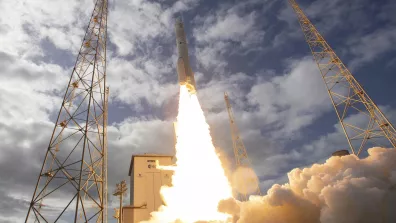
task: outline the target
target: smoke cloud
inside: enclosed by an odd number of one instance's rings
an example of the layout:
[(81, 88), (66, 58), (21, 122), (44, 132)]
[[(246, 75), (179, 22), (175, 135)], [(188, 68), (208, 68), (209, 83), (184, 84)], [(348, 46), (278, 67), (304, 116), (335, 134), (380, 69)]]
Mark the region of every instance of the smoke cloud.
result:
[(234, 222), (241, 223), (345, 223), (387, 223), (396, 222), (396, 150), (376, 147), (368, 150), (369, 156), (363, 159), (359, 159), (353, 155), (329, 158), (324, 164), (315, 164), (310, 167), (302, 169), (297, 168), (288, 173), (289, 183), (282, 185), (275, 184), (270, 188), (265, 196), (251, 196), (248, 202), (240, 202), (233, 199), (224, 200), (219, 203), (219, 211), (234, 215)]

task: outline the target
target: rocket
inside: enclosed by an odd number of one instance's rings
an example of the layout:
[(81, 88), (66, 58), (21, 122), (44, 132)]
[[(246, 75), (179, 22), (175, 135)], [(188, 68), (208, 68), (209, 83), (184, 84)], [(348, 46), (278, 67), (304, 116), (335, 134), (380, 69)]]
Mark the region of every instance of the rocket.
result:
[(190, 93), (195, 93), (195, 82), (194, 75), (191, 68), (189, 60), (188, 50), (186, 36), (184, 29), (184, 26), (181, 18), (177, 18), (176, 21), (175, 26), (176, 38), (176, 42), (178, 54), (177, 67), (177, 71), (180, 85), (186, 85)]

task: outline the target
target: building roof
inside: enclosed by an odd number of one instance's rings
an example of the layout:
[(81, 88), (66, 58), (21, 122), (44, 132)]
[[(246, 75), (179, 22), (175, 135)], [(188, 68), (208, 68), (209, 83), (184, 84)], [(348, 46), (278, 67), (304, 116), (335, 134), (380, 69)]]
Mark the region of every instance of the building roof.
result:
[(150, 154), (146, 153), (144, 154), (138, 154), (132, 155), (131, 160), (128, 176), (131, 176), (132, 166), (133, 168), (134, 158), (137, 157), (168, 157), (173, 158), (174, 156), (162, 154)]

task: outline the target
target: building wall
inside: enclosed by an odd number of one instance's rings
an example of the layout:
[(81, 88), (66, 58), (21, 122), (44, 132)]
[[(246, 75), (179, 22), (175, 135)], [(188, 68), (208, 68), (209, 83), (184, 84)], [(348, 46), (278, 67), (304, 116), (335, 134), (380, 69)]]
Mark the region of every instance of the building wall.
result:
[(134, 219), (133, 215), (134, 213), (133, 209), (135, 209), (131, 206), (124, 206), (123, 209), (123, 218), (122, 222), (125, 223), (133, 223), (133, 217)]
[(134, 171), (131, 171), (130, 180), (130, 205), (133, 205), (134, 195)]
[(156, 164), (163, 165), (172, 165), (172, 157), (160, 156), (146, 156), (138, 156), (133, 158), (133, 164), (131, 174), (131, 206), (124, 208), (124, 223), (138, 223), (142, 221), (150, 219), (150, 213), (157, 210), (163, 203), (160, 194), (160, 189), (162, 185), (171, 185), (171, 179), (172, 171), (161, 170), (156, 168)]

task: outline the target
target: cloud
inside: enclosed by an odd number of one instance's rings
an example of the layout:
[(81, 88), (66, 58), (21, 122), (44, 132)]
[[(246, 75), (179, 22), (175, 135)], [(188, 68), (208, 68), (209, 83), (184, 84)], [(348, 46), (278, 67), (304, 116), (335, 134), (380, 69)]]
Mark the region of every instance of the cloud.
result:
[(221, 112), (224, 116), (225, 109), (224, 94), (225, 90), (229, 93), (235, 115), (243, 131), (259, 128), (263, 125), (275, 125), (276, 129), (272, 129), (273, 136), (278, 138), (289, 137), (300, 129), (311, 124), (315, 119), (319, 117), (325, 112), (332, 109), (324, 84), (317, 67), (309, 56), (300, 60), (289, 61), (288, 66), (283, 72), (283, 75), (277, 75), (271, 78), (260, 76), (250, 76), (243, 73), (239, 73), (228, 76), (222, 75), (214, 78), (200, 89), (199, 96), (204, 108), (217, 114), (209, 114), (209, 120), (211, 115), (216, 116)]
[(211, 16), (205, 19), (203, 26), (199, 27), (194, 30), (194, 36), (197, 41), (207, 43), (213, 41), (231, 41), (238, 42), (245, 47), (252, 44), (259, 42), (263, 37), (263, 33), (255, 29), (257, 25), (256, 24), (257, 15), (252, 11), (250, 14), (239, 16), (232, 8), (223, 15)]
[(12, 53), (0, 51), (1, 62), (0, 71), (0, 101), (2, 105), (0, 109), (0, 137), (2, 137), (2, 153), (0, 156), (0, 193), (1, 198), (0, 207), (0, 218), (2, 222), (11, 222), (20, 221), (25, 218), (26, 212), (33, 190), (32, 186), (36, 181), (41, 166), (44, 153), (48, 145), (48, 141), (53, 127), (52, 118), (51, 114), (57, 111), (61, 102), (61, 97), (59, 91), (67, 81), (66, 70), (57, 64), (49, 63), (36, 63), (26, 58), (19, 57)]
[(129, 118), (119, 123), (115, 123), (108, 127), (108, 146), (109, 156), (108, 160), (109, 166), (109, 188), (115, 188), (115, 183), (127, 178), (132, 155), (135, 154), (151, 153), (168, 154), (174, 154), (174, 136), (173, 121), (166, 121), (155, 119), (145, 119)]
[[(301, 156), (306, 157), (308, 154), (314, 160), (319, 160), (333, 152), (338, 150), (345, 149), (350, 150), (349, 146), (347, 143), (344, 132), (340, 124), (338, 122), (333, 125), (333, 131), (323, 135), (316, 139), (304, 145), (303, 146), (301, 151), (303, 155)], [(345, 123), (349, 123), (352, 125), (357, 126), (363, 128), (367, 128), (367, 118), (365, 114), (361, 113), (355, 113), (345, 118)], [(392, 108), (388, 106), (379, 106), (380, 110), (384, 113), (390, 122), (393, 123), (396, 121), (396, 111)], [(389, 142), (383, 140), (379, 141), (375, 138), (377, 144), (380, 143), (384, 146), (390, 146)], [(363, 157), (368, 154), (364, 151), (361, 155)], [(355, 147), (356, 149), (356, 144), (352, 143)]]
[[(51, 123), (40, 121), (14, 121), (10, 124), (5, 124), (1, 120), (0, 129), (0, 136), (4, 139), (2, 142), (2, 154), (0, 157), (0, 195), (1, 199), (0, 206), (0, 216), (7, 219), (25, 218), (27, 209), (29, 203), (34, 189), (32, 186), (36, 182), (38, 174), (40, 170), (45, 151), (53, 125)], [(20, 196), (12, 196), (17, 193)]]
[[(339, 30), (346, 31), (348, 27), (354, 26), (356, 29), (355, 33), (345, 33), (349, 35), (357, 34), (361, 31), (373, 25), (375, 25), (371, 19), (366, 16), (367, 14), (375, 11), (374, 7), (376, 4), (367, 0), (353, 0), (348, 2), (337, 0), (334, 1), (325, 2), (321, 1), (315, 1), (308, 5), (300, 5), (300, 6), (306, 14), (307, 16), (314, 24), (322, 34), (329, 35)], [(358, 27), (356, 23), (363, 23), (363, 25)], [(368, 6), (363, 8), (362, 5)]]
[[(305, 141), (301, 146), (292, 145), (286, 154), (281, 150), (273, 150), (273, 152), (265, 155), (257, 155), (255, 150), (248, 150), (250, 156), (253, 161), (255, 170), (256, 170), (258, 175), (263, 179), (261, 188), (268, 188), (269, 184), (265, 181), (273, 182), (275, 180), (278, 182), (283, 182), (282, 173), (290, 170), (297, 166), (301, 167), (313, 165), (311, 163), (323, 163), (333, 152), (344, 149), (349, 150), (349, 147), (346, 140), (345, 135), (339, 123), (336, 123), (331, 130), (324, 134), (310, 140)], [(353, 114), (346, 118), (345, 121), (354, 125), (359, 125), (359, 123), (365, 123), (366, 117), (362, 114)], [(394, 123), (396, 112), (389, 107), (380, 106), (380, 109), (386, 114), (390, 121)], [(367, 151), (363, 151), (360, 157), (362, 158), (368, 156)], [(389, 146), (389, 142), (382, 141), (382, 145)]]
[(158, 2), (150, 1), (135, 0), (131, 1), (116, 1), (114, 7), (109, 18), (109, 35), (113, 42), (117, 47), (117, 54), (123, 56), (130, 54), (136, 54), (136, 47), (145, 42), (154, 41), (157, 37), (169, 39), (171, 34), (174, 32), (173, 23), (173, 17), (176, 13), (189, 10), (197, 4), (200, 0), (192, 0), (176, 1), (171, 6), (164, 5)]
[(175, 80), (173, 83), (161, 82), (161, 75), (167, 72), (172, 73), (170, 63), (164, 63), (154, 60), (132, 60), (128, 61), (123, 59), (115, 58), (109, 62), (108, 70), (109, 76), (108, 82), (111, 90), (111, 97), (124, 103), (134, 105), (135, 110), (142, 110), (142, 100), (146, 100), (152, 107), (159, 107), (167, 100), (168, 100), (177, 94), (177, 87), (176, 83), (177, 74), (172, 75)]
[(258, 21), (258, 15), (254, 11), (247, 13), (243, 12), (245, 6), (252, 3), (248, 2), (242, 2), (237, 4), (231, 5), (223, 4), (220, 9), (212, 13), (202, 17), (195, 17), (195, 23), (197, 26), (193, 31), (197, 46), (196, 46), (195, 50), (198, 62), (202, 66), (206, 69), (213, 69), (217, 72), (222, 71), (226, 66), (225, 58), (226, 54), (242, 54), (252, 50), (252, 47), (259, 44), (266, 33), (262, 30), (261, 31)]
[(61, 102), (61, 98), (57, 93), (63, 84), (67, 82), (66, 71), (56, 64), (36, 64), (28, 60), (22, 59), (18, 60), (13, 56), (0, 51), (0, 57), (2, 57), (2, 65), (0, 69), (1, 74), (0, 79), (0, 87), (1, 91), (0, 98), (2, 105), (0, 112), (0, 120), (4, 123), (12, 125), (22, 121), (44, 120), (49, 121), (49, 113), (53, 112), (58, 109), (58, 106)]
[(199, 90), (198, 97), (203, 101), (202, 106), (204, 110), (208, 109), (212, 112), (216, 112), (225, 111), (225, 107), (224, 94), (225, 92), (229, 92), (230, 96), (234, 98), (236, 102), (240, 102), (240, 98), (246, 94), (248, 90), (241, 88), (242, 83), (250, 84), (257, 79), (244, 73), (236, 73), (229, 76), (224, 75), (220, 75), (215, 78), (213, 78), (207, 83), (202, 86)]
[(145, 111), (146, 107), (151, 107), (151, 110), (157, 110), (169, 103), (173, 100), (177, 93), (177, 77), (176, 70), (174, 65), (176, 61), (176, 46), (168, 43), (174, 43), (174, 18), (177, 13), (190, 10), (198, 4), (200, 0), (190, 0), (176, 1), (172, 3), (166, 2), (144, 1), (136, 0), (134, 1), (119, 1), (115, 2), (109, 17), (109, 38), (111, 42), (115, 47), (108, 61), (108, 81), (111, 91), (111, 96), (118, 101), (132, 106), (134, 110), (141, 112)]
[[(9, 188), (5, 190), (0, 190), (2, 201), (0, 207), (3, 211), (7, 207), (18, 209), (10, 216), (9, 211), (0, 213), (0, 221), (8, 221), (15, 222), (25, 218), (27, 207), (27, 203), (31, 198), (33, 190), (32, 186), (36, 181), (50, 137), (54, 124), (53, 122), (62, 100), (63, 92), (71, 72), (70, 64), (62, 63), (72, 55), (63, 52), (71, 51), (75, 54), (79, 48), (86, 24), (92, 11), (93, 5), (91, 0), (85, 1), (54, 1), (48, 4), (43, 4), (39, 1), (31, 2), (0, 2), (1, 7), (5, 10), (0, 17), (2, 24), (0, 28), (0, 40), (2, 44), (0, 48), (0, 100), (2, 104), (0, 111), (0, 134), (3, 139), (2, 148), (3, 152), (0, 158), (0, 167), (1, 188)], [(132, 104), (138, 104), (139, 100), (148, 98), (153, 104), (161, 107), (164, 100), (171, 98), (176, 93), (177, 89), (171, 90), (173, 83), (161, 90), (162, 83), (168, 81), (166, 75), (171, 75), (176, 80), (176, 74), (170, 70), (173, 57), (160, 63), (145, 56), (130, 61), (119, 58), (113, 58), (112, 42), (109, 42), (109, 77), (113, 99)], [(120, 171), (116, 164), (110, 164), (115, 168), (109, 168), (112, 183), (126, 178), (130, 157), (134, 152), (139, 153), (146, 151), (158, 151), (160, 147), (165, 147), (164, 153), (170, 153), (169, 149), (173, 148), (173, 129), (172, 122), (152, 118), (140, 121), (127, 119), (123, 122), (109, 126), (109, 135), (114, 134), (115, 138), (109, 137), (109, 146), (114, 150), (109, 158), (109, 163), (117, 163), (120, 159), (125, 165), (125, 172)], [(178, 1), (172, 10), (176, 11), (187, 10), (198, 1)], [(50, 206), (56, 206), (65, 199), (58, 200), (46, 199), (45, 203)], [(164, 139), (155, 144), (151, 134), (146, 133), (152, 133), (157, 137)], [(60, 51), (60, 58), (51, 58), (55, 51)], [(168, 14), (167, 24), (173, 24), (171, 18), (172, 14)], [(142, 88), (139, 82), (146, 84), (147, 89)], [(19, 206), (15, 204), (20, 202), (25, 206)], [(48, 43), (52, 44), (53, 48), (47, 47)], [(124, 129), (131, 134), (123, 134)], [(110, 183), (109, 190), (115, 186)], [(158, 132), (163, 129), (163, 136)], [(62, 194), (68, 190), (61, 190)], [(173, 28), (168, 31), (173, 33)], [(135, 131), (129, 130), (136, 127)], [(130, 10), (124, 13), (129, 14)]]
[(57, 0), (48, 2), (38, 1), (0, 2), (3, 11), (1, 18), (4, 30), (0, 38), (2, 45), (2, 51), (16, 55), (24, 55), (33, 58), (36, 56), (42, 56), (45, 54), (38, 46), (43, 39), (47, 38), (58, 48), (64, 50), (78, 50), (81, 43), (82, 36), (84, 32), (82, 28), (87, 25), (88, 18), (88, 14), (87, 10), (91, 11), (91, 7), (92, 1), (88, 0), (82, 1), (67, 1)]
[[(335, 50), (345, 61), (352, 60), (348, 64), (351, 69), (359, 67), (379, 57), (385, 52), (389, 52), (394, 41), (394, 25), (392, 13), (388, 12), (394, 5), (389, 1), (385, 1), (380, 7), (375, 3), (366, 0), (360, 1), (352, 0), (347, 2), (336, 0), (334, 1), (314, 1), (309, 4), (304, 4), (302, 1), (297, 3), (309, 19)], [(288, 44), (287, 42), (297, 38), (301, 40), (304, 38), (300, 27), (298, 23), (298, 19), (290, 4), (285, 3), (285, 7), (283, 7), (277, 17), (279, 21), (285, 22), (289, 25), (275, 35), (273, 43), (274, 48), (281, 47)], [(375, 19), (371, 19), (370, 14), (377, 15)], [(342, 33), (342, 39), (339, 39), (340, 33)], [(382, 24), (380, 29), (378, 23)], [(350, 30), (353, 26), (353, 31)]]
[(230, 43), (220, 42), (216, 42), (211, 44), (210, 45), (210, 46), (207, 45), (202, 47), (198, 47), (195, 49), (196, 53), (196, 57), (198, 58), (200, 65), (207, 69), (214, 67), (216, 71), (219, 71), (223, 69), (227, 66), (227, 62), (224, 60), (224, 56), (228, 50), (226, 49), (230, 47)]
[(391, 46), (395, 45), (396, 41), (396, 27), (386, 27), (385, 28), (376, 30), (357, 39), (351, 39), (348, 44), (350, 48), (349, 52), (353, 57), (352, 61), (348, 63), (352, 70), (357, 67), (362, 66), (368, 63), (376, 60), (380, 58), (382, 54), (383, 54), (392, 50)]
[[(108, 126), (109, 140), (109, 191), (113, 190), (113, 183), (126, 178), (131, 154), (149, 152), (173, 153), (173, 132), (172, 121), (177, 111), (177, 77), (174, 65), (176, 60), (173, 32), (173, 17), (180, 12), (193, 19), (188, 32), (191, 54), (197, 58), (196, 74), (199, 88), (198, 92), (201, 104), (211, 125), (212, 136), (219, 149), (229, 152), (229, 159), (233, 160), (228, 118), (224, 105), (223, 92), (228, 90), (235, 113), (235, 117), (254, 167), (261, 178), (262, 189), (276, 182), (283, 182), (282, 173), (296, 166), (304, 166), (317, 160), (321, 161), (336, 149), (345, 149), (345, 139), (338, 126), (330, 126), (329, 131), (313, 139), (304, 134), (304, 129), (311, 128), (316, 131), (317, 126), (311, 126), (332, 108), (316, 66), (309, 58), (290, 62), (290, 58), (299, 58), (299, 47), (285, 44), (286, 56), (278, 52), (269, 55), (278, 63), (271, 64), (261, 63), (257, 66), (245, 68), (253, 56), (259, 61), (262, 57), (250, 52), (256, 52), (273, 42), (263, 24), (270, 24), (289, 34), (291, 29), (283, 29), (282, 24), (267, 17), (271, 12), (278, 15), (276, 7), (267, 7), (269, 3), (255, 0), (235, 3), (216, 4), (198, 0), (164, 1), (110, 1), (108, 37), (108, 57), (107, 82), (110, 86), (110, 106), (112, 111), (120, 106), (131, 108), (127, 112), (109, 113), (110, 117), (118, 121)], [(56, 0), (50, 1), (0, 1), (1, 14), (0, 38), (0, 131), (2, 152), (0, 156), (0, 189), (0, 200), (0, 221), (18, 222), (24, 220), (26, 207), (23, 202), (31, 199), (32, 192), (54, 124), (54, 118), (59, 108), (72, 66), (93, 7), (93, 0), (75, 1)], [(385, 46), (394, 42), (391, 13), (384, 10), (392, 8), (388, 4), (382, 7), (374, 21), (384, 21), (384, 27), (361, 22), (358, 9), (351, 11), (339, 10), (346, 14), (353, 14), (357, 17), (340, 17), (351, 30), (342, 34), (363, 32), (368, 35), (349, 42), (356, 49), (350, 51), (360, 66), (390, 52)], [(321, 14), (328, 9), (329, 2), (315, 1), (323, 6), (302, 6), (322, 31), (327, 24), (331, 32), (342, 25), (331, 13), (321, 21)], [(286, 11), (284, 15), (288, 16), (302, 41), (302, 36), (294, 15)], [(301, 146), (285, 146), (294, 142), (302, 139)], [(286, 36), (283, 43), (287, 43), (294, 36)], [(331, 11), (341, 6), (331, 4)], [(17, 210), (11, 217), (9, 209)], [(378, 49), (370, 49), (375, 44), (379, 45)], [(329, 37), (336, 44), (340, 40)], [(260, 11), (264, 6), (267, 14)]]
[[(324, 114), (332, 109), (324, 84), (316, 65), (309, 56), (300, 60), (287, 61), (288, 67), (279, 75), (270, 74), (275, 77), (265, 75), (249, 76), (242, 73), (235, 74), (228, 77), (224, 75), (217, 79), (213, 79), (198, 92), (200, 99), (213, 135), (214, 143), (228, 154), (229, 160), (234, 160), (228, 115), (225, 109), (223, 92), (227, 91), (233, 108), (235, 121), (238, 127), (253, 166), (259, 177), (263, 180), (279, 179), (279, 174), (290, 169), (296, 165), (306, 165), (303, 161), (309, 154), (301, 153), (293, 147), (286, 149), (286, 145), (296, 139), (303, 139), (302, 130), (308, 127)], [(318, 157), (306, 159), (311, 161)]]
[(230, 200), (224, 201), (219, 205), (220, 210), (230, 213), (239, 218), (238, 223), (273, 222), (308, 222), (315, 223), (320, 222), (325, 223), (342, 222), (355, 223), (368, 222), (372, 223), (379, 222), (395, 222), (396, 216), (392, 211), (396, 198), (396, 191), (394, 190), (396, 169), (395, 163), (396, 159), (396, 153), (394, 149), (385, 149), (376, 147), (369, 149), (369, 156), (364, 159), (359, 159), (353, 155), (329, 158), (324, 164), (315, 164), (302, 170), (297, 168), (288, 173), (289, 183), (282, 185), (274, 184), (264, 197), (252, 196), (248, 202), (239, 202)]
[(322, 78), (321, 78), (316, 64), (308, 57), (298, 61), (292, 62), (289, 69), (285, 75), (281, 76), (277, 76), (268, 81), (264, 81), (253, 86), (247, 97), (250, 103), (258, 106), (259, 110), (255, 113), (261, 119), (261, 123), (276, 124), (275, 128), (278, 128), (277, 135), (273, 134), (274, 137), (286, 136), (286, 137), (304, 127), (309, 125), (324, 112), (331, 108)]

